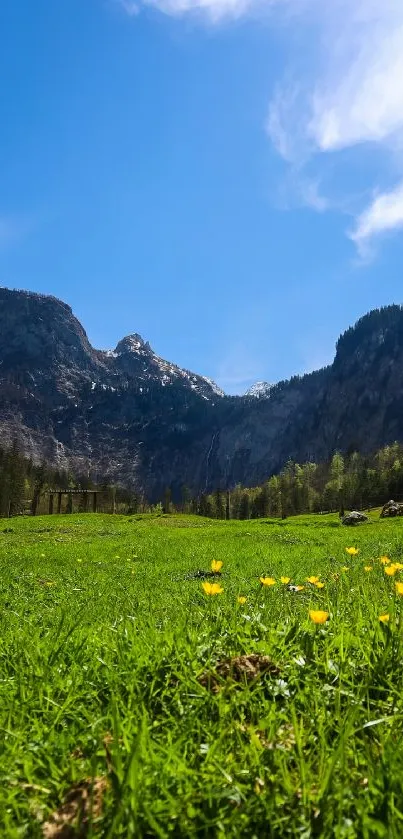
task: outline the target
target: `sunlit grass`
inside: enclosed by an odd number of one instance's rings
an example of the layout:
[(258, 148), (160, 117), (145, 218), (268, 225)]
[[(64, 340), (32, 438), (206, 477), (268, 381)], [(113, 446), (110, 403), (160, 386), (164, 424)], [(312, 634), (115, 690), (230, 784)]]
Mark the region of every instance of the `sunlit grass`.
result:
[[(339, 837), (399, 837), (403, 835), (403, 670), (402, 663), (403, 555), (402, 522), (377, 519), (352, 531), (339, 525), (336, 516), (305, 516), (285, 521), (214, 522), (190, 517), (81, 515), (0, 521), (1, 615), (0, 652), (0, 821), (4, 837), (40, 837), (49, 814), (58, 809), (70, 787), (88, 778), (108, 778), (103, 808), (87, 835), (110, 837)], [(277, 672), (248, 682), (221, 681), (218, 691), (209, 691), (200, 677), (222, 660), (252, 654), (269, 657)], [(216, 585), (220, 596), (209, 596)]]

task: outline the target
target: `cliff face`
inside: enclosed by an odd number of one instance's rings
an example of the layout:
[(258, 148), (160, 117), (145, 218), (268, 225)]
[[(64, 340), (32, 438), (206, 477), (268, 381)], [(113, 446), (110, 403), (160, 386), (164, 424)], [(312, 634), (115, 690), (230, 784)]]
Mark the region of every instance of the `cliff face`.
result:
[(241, 483), (251, 485), (262, 481), (284, 464), (289, 457), (299, 461), (326, 458), (336, 449), (370, 451), (385, 443), (403, 439), (403, 308), (394, 306), (368, 314), (338, 340), (334, 364), (315, 373), (272, 386), (259, 397), (227, 397), (210, 381), (161, 359), (137, 333), (124, 338), (112, 352), (93, 350), (83, 329), (68, 306), (52, 297), (0, 289), (0, 430), (3, 444), (17, 438), (25, 451), (38, 461), (44, 458), (65, 468), (68, 464), (96, 478), (101, 476), (145, 491), (150, 497), (159, 498), (167, 485), (178, 495), (183, 484), (199, 492)]

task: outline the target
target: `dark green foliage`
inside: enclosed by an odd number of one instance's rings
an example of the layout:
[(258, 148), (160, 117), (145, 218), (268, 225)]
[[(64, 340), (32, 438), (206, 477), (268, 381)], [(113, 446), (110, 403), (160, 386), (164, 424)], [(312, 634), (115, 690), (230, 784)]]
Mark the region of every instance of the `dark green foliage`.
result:
[(260, 487), (246, 488), (237, 485), (230, 493), (230, 502), (225, 508), (223, 493), (218, 491), (211, 495), (203, 496), (198, 512), (202, 515), (222, 519), (227, 518), (226, 509), (230, 509), (230, 517), (237, 519), (262, 518), (274, 517), (278, 518), (312, 512), (330, 512), (356, 508), (361, 509), (381, 505), (391, 498), (398, 499), (403, 498), (403, 445), (397, 442), (381, 449), (372, 456), (363, 456), (353, 450), (346, 458), (336, 451), (329, 463), (321, 464), (309, 463), (299, 464), (289, 460), (278, 476), (273, 476)]

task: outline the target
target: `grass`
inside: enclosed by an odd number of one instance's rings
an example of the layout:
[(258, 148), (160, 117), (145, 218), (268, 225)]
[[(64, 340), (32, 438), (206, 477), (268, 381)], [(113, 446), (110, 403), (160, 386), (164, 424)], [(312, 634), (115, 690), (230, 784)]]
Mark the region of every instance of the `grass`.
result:
[[(285, 521), (217, 522), (190, 517), (77, 515), (14, 519), (0, 522), (1, 605), (0, 662), (0, 834), (11, 839), (77, 835), (73, 832), (50, 832), (49, 819), (82, 781), (93, 779), (93, 807), (81, 836), (116, 837), (280, 837), (395, 838), (403, 836), (403, 697), (402, 600), (394, 587), (402, 572), (388, 578), (379, 559), (382, 554), (403, 563), (402, 520), (382, 520), (374, 512), (371, 522), (353, 530), (339, 526), (337, 516), (304, 516)], [(254, 653), (270, 657), (279, 674), (258, 677), (251, 683), (221, 679), (219, 691), (210, 691), (197, 679), (224, 658)], [(210, 569), (212, 559), (222, 560), (221, 595), (207, 597), (193, 572)], [(305, 586), (301, 592), (288, 591), (285, 585), (260, 586), (261, 575), (279, 579), (282, 574)], [(308, 610), (325, 610), (331, 615), (325, 625), (313, 625)], [(106, 777), (102, 808), (95, 804), (95, 783)], [(323, 590), (305, 582), (313, 574), (326, 583)], [(344, 548), (357, 545), (359, 555), (349, 558)], [(378, 621), (381, 614), (389, 614), (389, 623)]]

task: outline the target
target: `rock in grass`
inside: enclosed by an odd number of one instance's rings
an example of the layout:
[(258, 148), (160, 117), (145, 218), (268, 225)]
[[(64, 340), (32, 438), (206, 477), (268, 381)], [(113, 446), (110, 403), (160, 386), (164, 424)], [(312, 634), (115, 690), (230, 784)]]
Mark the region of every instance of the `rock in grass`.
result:
[(342, 519), (342, 525), (352, 526), (357, 525), (361, 523), (366, 522), (369, 520), (367, 515), (358, 511), (353, 511), (345, 515)]
[(398, 503), (393, 500), (390, 500), (384, 505), (380, 514), (380, 518), (390, 517), (394, 517), (403, 515), (403, 504)]

